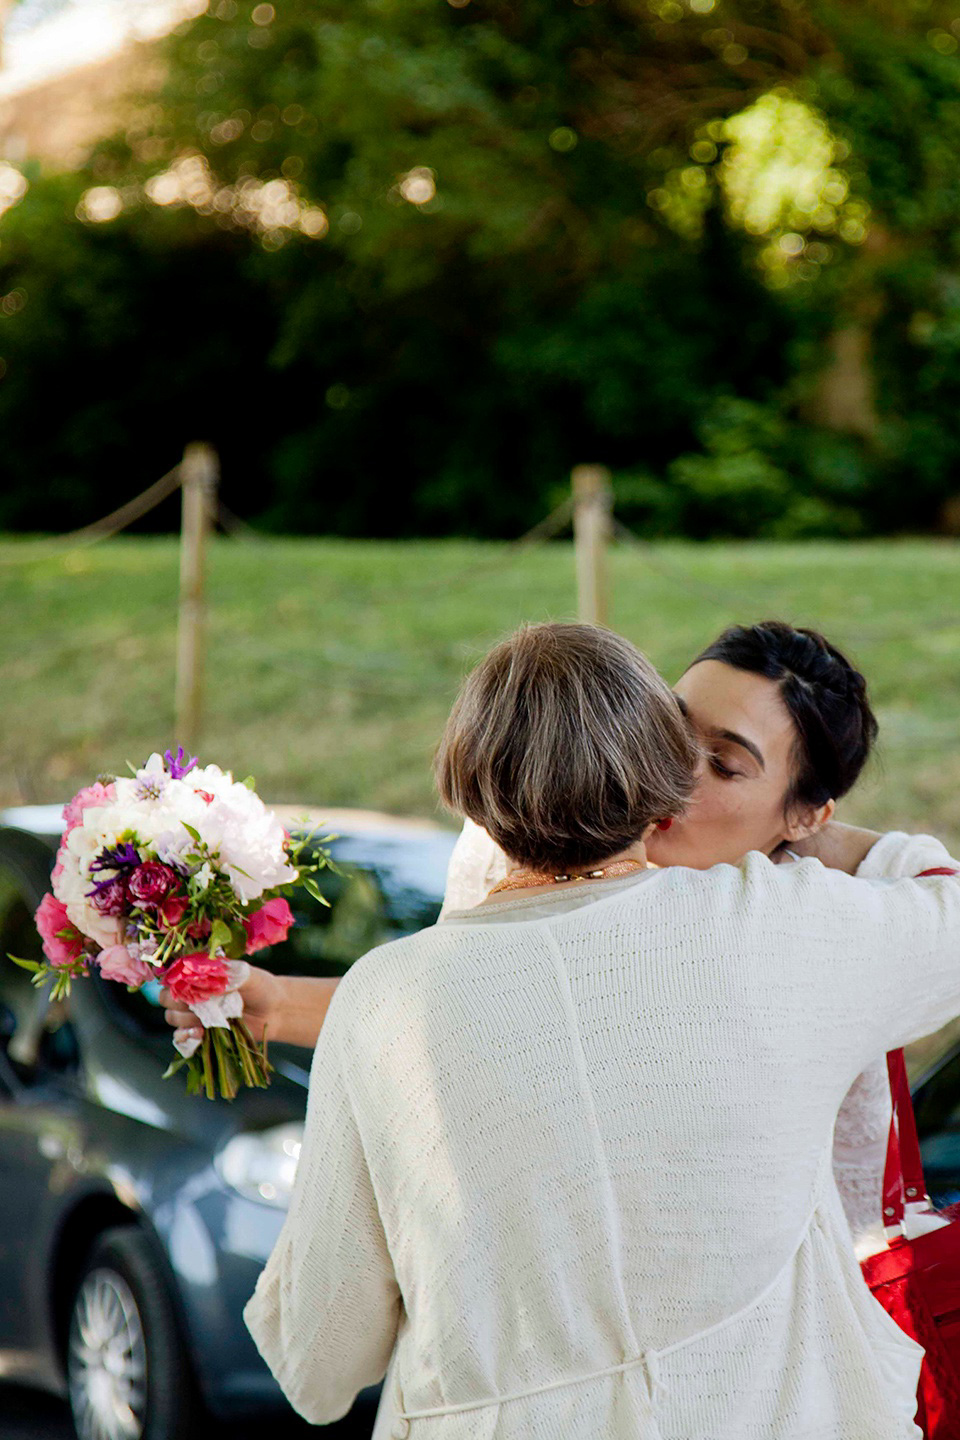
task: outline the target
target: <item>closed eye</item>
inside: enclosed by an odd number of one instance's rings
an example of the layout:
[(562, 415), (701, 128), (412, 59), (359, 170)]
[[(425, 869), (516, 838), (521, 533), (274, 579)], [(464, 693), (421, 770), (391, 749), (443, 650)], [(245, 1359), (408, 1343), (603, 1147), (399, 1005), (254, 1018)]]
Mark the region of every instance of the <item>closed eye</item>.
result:
[(712, 769), (720, 776), (726, 779), (739, 778), (743, 778), (742, 773), (728, 768), (715, 754), (710, 756), (710, 764)]

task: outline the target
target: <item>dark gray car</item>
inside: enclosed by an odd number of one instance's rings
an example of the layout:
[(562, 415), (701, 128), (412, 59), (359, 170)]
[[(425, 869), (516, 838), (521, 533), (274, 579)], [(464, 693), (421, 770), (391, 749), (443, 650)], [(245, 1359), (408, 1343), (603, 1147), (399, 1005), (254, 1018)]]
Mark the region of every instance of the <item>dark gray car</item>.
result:
[[(169, 1030), (156, 1000), (94, 976), (75, 986), (70, 1000), (52, 1005), (23, 971), (0, 959), (0, 1377), (68, 1393), (81, 1440), (180, 1440), (204, 1411), (225, 1419), (284, 1409), (284, 1402), (242, 1323), (241, 1313), (282, 1224), (299, 1153), (310, 1053), (290, 1047), (271, 1047), (276, 1076), (268, 1091), (244, 1091), (233, 1104), (186, 1097), (181, 1078), (161, 1080), (171, 1050)], [(320, 873), (330, 910), (303, 895), (294, 905), (298, 923), (286, 942), (256, 959), (284, 973), (337, 974), (373, 945), (434, 923), (454, 836), (438, 827), (351, 812), (330, 817), (340, 837), (331, 847), (342, 874)], [(0, 813), (0, 954), (40, 955), (31, 915), (45, 890), (60, 829), (59, 812), (50, 806)]]

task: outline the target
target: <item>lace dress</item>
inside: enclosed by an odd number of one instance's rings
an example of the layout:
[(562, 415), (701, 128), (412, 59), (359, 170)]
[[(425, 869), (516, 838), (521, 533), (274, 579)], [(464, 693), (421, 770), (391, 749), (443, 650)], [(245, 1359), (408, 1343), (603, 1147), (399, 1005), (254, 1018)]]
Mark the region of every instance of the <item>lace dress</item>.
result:
[[(854, 1081), (838, 1113), (834, 1132), (833, 1171), (859, 1260), (883, 1248), (886, 1243), (882, 1223), (882, 1182), (891, 1113), (891, 1103), (885, 1057), (881, 1057)], [(506, 856), (483, 829), (467, 819), (450, 860), (441, 919), (451, 912), (474, 908), (507, 873)], [(867, 856), (857, 873), (862, 878), (904, 878), (934, 867), (956, 866), (940, 842), (929, 836), (891, 832), (880, 839)]]

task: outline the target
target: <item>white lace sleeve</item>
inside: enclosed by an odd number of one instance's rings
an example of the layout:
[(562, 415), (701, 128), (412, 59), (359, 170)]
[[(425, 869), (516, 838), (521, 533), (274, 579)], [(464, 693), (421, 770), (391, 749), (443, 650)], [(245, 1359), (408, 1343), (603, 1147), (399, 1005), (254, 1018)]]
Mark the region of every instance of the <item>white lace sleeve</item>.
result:
[[(891, 1113), (891, 1102), (885, 1056), (881, 1058), (855, 1080), (842, 1105), (836, 1120), (833, 1159), (835, 1176), (859, 1258), (875, 1252), (885, 1245), (882, 1221), (882, 1185)], [(960, 868), (939, 841), (929, 836), (890, 832), (879, 839), (856, 872), (859, 878), (904, 878), (932, 868)]]
[(886, 1245), (882, 1216), (882, 1185), (892, 1107), (885, 1057), (881, 1057), (854, 1081), (840, 1108), (835, 1125), (833, 1155), (834, 1175), (859, 1260), (876, 1252)]
[(452, 853), (448, 868), (444, 901), (440, 916), (441, 921), (450, 910), (471, 909), (485, 899), (489, 892), (507, 873), (506, 857), (489, 835), (471, 820), (467, 819)]

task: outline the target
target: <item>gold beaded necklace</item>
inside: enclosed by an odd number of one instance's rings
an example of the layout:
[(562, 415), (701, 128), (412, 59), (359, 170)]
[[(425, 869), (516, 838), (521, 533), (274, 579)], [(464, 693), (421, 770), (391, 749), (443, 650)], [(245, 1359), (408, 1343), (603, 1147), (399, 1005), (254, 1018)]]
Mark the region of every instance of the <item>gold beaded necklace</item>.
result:
[(550, 884), (572, 883), (605, 878), (611, 878), (647, 868), (644, 862), (634, 859), (626, 859), (613, 862), (606, 866), (580, 873), (553, 874), (531, 870), (518, 870), (501, 881), (490, 890), (488, 898), (501, 892), (544, 886)]

